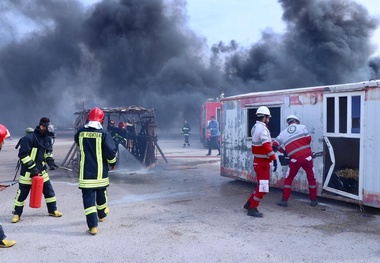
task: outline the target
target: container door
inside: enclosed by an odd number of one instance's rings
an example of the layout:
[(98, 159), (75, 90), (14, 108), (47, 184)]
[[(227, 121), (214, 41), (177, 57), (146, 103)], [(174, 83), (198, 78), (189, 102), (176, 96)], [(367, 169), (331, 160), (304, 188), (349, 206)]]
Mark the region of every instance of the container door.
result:
[(364, 122), (363, 117), (362, 110), (364, 102), (364, 92), (349, 92), (345, 93), (340, 93), (324, 94), (324, 154), (324, 174), (323, 189), (332, 193), (358, 200), (362, 200), (362, 192), (359, 190), (362, 189), (362, 163), (361, 134), (362, 126)]

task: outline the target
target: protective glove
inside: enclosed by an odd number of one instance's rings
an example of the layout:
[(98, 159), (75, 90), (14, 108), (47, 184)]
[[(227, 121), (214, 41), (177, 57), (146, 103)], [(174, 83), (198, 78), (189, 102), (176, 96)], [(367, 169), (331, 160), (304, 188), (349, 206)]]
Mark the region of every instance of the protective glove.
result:
[(275, 161), (274, 159), (273, 164), (273, 168), (274, 166), (273, 172), (276, 172), (278, 164), (276, 159)]
[(54, 170), (59, 168), (58, 165), (56, 165), (53, 158), (47, 158), (46, 161), (50, 168), (50, 170)]
[(41, 175), (40, 171), (35, 167), (31, 169), (30, 172), (30, 177), (39, 176)]

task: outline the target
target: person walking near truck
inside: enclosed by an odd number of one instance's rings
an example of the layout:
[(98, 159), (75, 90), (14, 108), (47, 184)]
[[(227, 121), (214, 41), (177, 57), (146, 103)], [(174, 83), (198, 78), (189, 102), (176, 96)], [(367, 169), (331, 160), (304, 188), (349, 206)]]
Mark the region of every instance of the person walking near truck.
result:
[[(2, 227), (0, 223), (0, 247), (3, 248), (8, 248), (13, 246), (16, 242), (13, 240), (8, 240), (7, 241), (6, 236)], [(5, 139), (11, 136), (8, 130), (4, 125), (0, 124), (0, 152), (4, 143), (4, 139)], [(6, 186), (0, 183), (0, 191), (1, 191), (5, 190)]]
[(318, 202), (316, 201), (317, 195), (317, 186), (314, 172), (311, 147), (310, 148), (311, 137), (305, 125), (300, 124), (300, 121), (298, 117), (294, 115), (289, 115), (286, 120), (288, 127), (282, 131), (280, 133), (274, 140), (273, 145), (275, 146), (279, 146), (279, 152), (286, 152), (290, 160), (286, 178), (284, 183), (282, 199), (276, 204), (283, 207), (288, 207), (288, 200), (291, 194), (292, 182), (301, 167), (305, 170), (309, 186), (310, 202), (310, 206), (317, 206)]
[(216, 121), (214, 116), (210, 116), (210, 121), (207, 128), (210, 132), (210, 139), (208, 147), (208, 154), (205, 156), (207, 156), (211, 155), (212, 149), (215, 148), (218, 150), (218, 154), (216, 155), (220, 155), (220, 149), (219, 140), (220, 134), (219, 127), (219, 123)]
[(91, 109), (88, 115), (88, 122), (84, 127), (78, 130), (74, 136), (74, 140), (79, 147), (80, 153), (79, 182), (79, 188), (81, 189), (84, 209), (89, 233), (96, 236), (97, 232), (98, 222), (104, 221), (109, 212), (107, 204), (107, 187), (109, 186), (108, 165), (113, 170), (116, 164), (116, 159), (117, 147), (114, 143), (111, 135), (108, 131), (104, 130), (102, 126), (104, 118), (104, 112), (100, 109), (95, 107)]
[(189, 137), (191, 133), (191, 127), (188, 123), (187, 120), (185, 120), (181, 130), (181, 134), (185, 135), (184, 136), (184, 142), (182, 147), (185, 148), (187, 144), (189, 148), (190, 146)]
[(271, 138), (270, 133), (267, 127), (271, 116), (270, 111), (266, 106), (262, 106), (257, 109), (256, 113), (257, 119), (255, 124), (251, 130), (252, 143), (251, 150), (254, 157), (253, 160), (253, 167), (256, 174), (257, 182), (256, 187), (254, 191), (250, 196), (244, 207), (247, 211), (247, 216), (259, 217), (263, 217), (263, 214), (257, 209), (263, 197), (269, 192), (270, 170), (270, 161), (276, 160), (276, 156), (272, 148), (272, 142)]

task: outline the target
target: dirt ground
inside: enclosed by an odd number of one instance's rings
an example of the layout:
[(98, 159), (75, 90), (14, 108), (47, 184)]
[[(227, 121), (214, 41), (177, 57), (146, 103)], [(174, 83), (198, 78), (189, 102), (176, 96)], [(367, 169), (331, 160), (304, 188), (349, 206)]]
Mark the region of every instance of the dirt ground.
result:
[[(49, 173), (57, 198), (58, 209), (65, 214), (60, 218), (48, 217), (45, 205), (38, 209), (29, 208), (27, 200), (20, 223), (14, 224), (10, 223), (14, 197), (18, 188), (14, 185), (1, 192), (0, 221), (9, 239), (16, 239), (15, 247), (0, 250), (0, 262), (184, 262), (380, 262), (380, 210), (366, 207), (361, 211), (357, 205), (320, 198), (318, 207), (310, 207), (307, 195), (294, 193), (289, 201), (289, 207), (283, 208), (275, 204), (281, 197), (281, 189), (272, 189), (262, 202), (259, 210), (264, 213), (264, 218), (254, 218), (247, 216), (243, 206), (255, 185), (219, 176), (220, 160), (215, 150), (211, 156), (205, 156), (207, 152), (196, 138), (191, 138), (191, 148), (182, 148), (182, 138), (159, 139), (158, 143), (168, 161), (167, 164), (158, 152), (157, 166), (146, 170), (124, 152), (120, 156), (121, 163), (115, 172), (110, 173), (111, 184), (108, 190), (110, 214), (104, 222), (99, 223), (98, 234), (94, 236), (88, 235), (82, 203), (81, 193), (77, 186), (77, 178), (75, 173), (60, 169)], [(12, 180), (15, 175), (15, 166), (17, 161), (16, 138), (7, 141), (0, 153), (0, 181)], [(71, 136), (58, 136), (54, 146), (54, 153), (58, 165), (63, 161), (73, 142)]]

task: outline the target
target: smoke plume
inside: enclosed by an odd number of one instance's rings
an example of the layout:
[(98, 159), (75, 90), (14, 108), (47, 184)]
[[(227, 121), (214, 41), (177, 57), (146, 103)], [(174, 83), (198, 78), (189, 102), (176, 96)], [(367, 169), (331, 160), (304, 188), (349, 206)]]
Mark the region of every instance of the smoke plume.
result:
[(367, 80), (373, 78), (379, 78), (380, 58), (371, 56), (376, 48), (369, 41), (379, 21), (368, 14), (367, 10), (350, 0), (279, 0), (284, 11), (283, 19), (287, 26), (285, 33), (277, 33), (270, 29), (264, 31), (260, 40), (249, 47), (242, 47), (233, 39), (228, 46), (220, 42), (211, 47), (210, 57), (204, 52), (208, 47), (202, 37), (188, 27), (186, 0), (104, 0), (87, 9), (78, 0), (3, 0), (0, 4), (1, 29), (0, 58), (0, 121), (15, 132), (22, 132), (28, 126), (34, 127), (42, 116), (50, 117), (57, 127), (69, 126), (74, 120), (73, 113), (83, 108), (100, 107), (121, 107), (133, 105), (156, 109), (157, 125), (163, 129), (174, 127), (178, 130), (184, 119), (188, 119), (191, 124), (197, 125), (200, 105), (209, 97), (217, 97), (222, 91), (227, 96), (257, 90), (279, 89)]
[(371, 37), (378, 25), (378, 19), (370, 16), (367, 10), (362, 6), (350, 0), (279, 0), (283, 10), (283, 20), (286, 24), (286, 31), (282, 34), (277, 34), (269, 30), (263, 32), (262, 38), (258, 43), (254, 43), (249, 50), (243, 50), (231, 55), (226, 62), (226, 72), (229, 79), (240, 84), (241, 90), (247, 91), (292, 88), (310, 86), (335, 84), (367, 80), (380, 77), (379, 72), (379, 60), (370, 58), (376, 47), (370, 42)]

